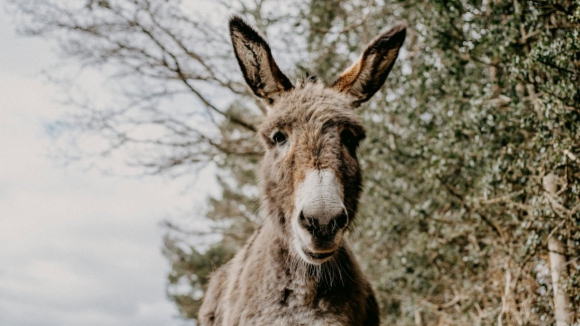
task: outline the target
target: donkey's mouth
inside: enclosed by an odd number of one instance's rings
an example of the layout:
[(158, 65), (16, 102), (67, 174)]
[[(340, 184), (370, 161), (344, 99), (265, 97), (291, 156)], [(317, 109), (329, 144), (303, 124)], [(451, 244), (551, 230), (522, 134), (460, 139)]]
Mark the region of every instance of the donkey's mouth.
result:
[(335, 251), (329, 252), (320, 253), (316, 253), (305, 250), (303, 251), (311, 258), (315, 260), (324, 260), (334, 255)]

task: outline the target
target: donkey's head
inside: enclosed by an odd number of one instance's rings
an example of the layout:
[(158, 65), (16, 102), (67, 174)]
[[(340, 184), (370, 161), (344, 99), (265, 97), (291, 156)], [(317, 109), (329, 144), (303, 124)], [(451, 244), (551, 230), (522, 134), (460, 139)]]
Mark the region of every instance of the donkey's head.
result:
[(369, 44), (360, 58), (353, 65), (340, 75), (332, 86), (326, 87), (312, 78), (293, 86), (289, 79), (280, 71), (273, 58), (269, 46), (262, 36), (240, 18), (235, 16), (230, 19), (230, 31), (235, 53), (245, 79), (254, 94), (266, 102), (268, 113), (258, 132), (266, 150), (261, 172), (262, 184), (265, 197), (265, 206), (296, 253), (309, 264), (320, 264), (330, 259), (341, 246), (343, 235), (355, 215), (361, 190), (361, 174), (356, 154), (358, 145), (365, 135), (360, 119), (354, 112), (355, 107), (369, 99), (383, 84), (393, 66), (405, 37), (405, 25), (398, 25), (375, 39)]

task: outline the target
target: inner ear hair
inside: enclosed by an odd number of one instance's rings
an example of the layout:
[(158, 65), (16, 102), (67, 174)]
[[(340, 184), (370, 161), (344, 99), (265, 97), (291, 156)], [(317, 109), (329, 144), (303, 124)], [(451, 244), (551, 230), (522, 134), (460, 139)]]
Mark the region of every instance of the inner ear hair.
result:
[(280, 71), (272, 55), (268, 44), (258, 31), (248, 24), (240, 17), (235, 15), (230, 17), (229, 25), (230, 33), (235, 54), (245, 80), (252, 91), (256, 96), (264, 100), (267, 104), (271, 104), (284, 92), (292, 89), (293, 86), (289, 79)]
[(354, 97), (353, 105), (357, 106), (371, 98), (381, 87), (384, 83), (394, 64), (406, 36), (406, 24), (402, 23), (396, 25), (384, 33), (378, 36), (368, 44), (360, 58), (341, 74), (331, 87), (341, 92), (346, 93)]

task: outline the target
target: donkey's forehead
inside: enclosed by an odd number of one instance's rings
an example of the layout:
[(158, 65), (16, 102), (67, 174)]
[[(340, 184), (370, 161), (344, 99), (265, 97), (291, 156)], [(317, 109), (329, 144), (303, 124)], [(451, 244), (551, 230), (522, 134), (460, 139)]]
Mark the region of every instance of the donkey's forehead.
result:
[(337, 124), (349, 125), (362, 130), (361, 119), (354, 111), (351, 105), (352, 100), (346, 95), (331, 89), (325, 88), (322, 84), (316, 83), (312, 84), (310, 83), (304, 86), (295, 88), (294, 90), (284, 93), (281, 97), (271, 109), (263, 125), (264, 128), (283, 127), (291, 127), (296, 125), (313, 124), (322, 124), (331, 121)]

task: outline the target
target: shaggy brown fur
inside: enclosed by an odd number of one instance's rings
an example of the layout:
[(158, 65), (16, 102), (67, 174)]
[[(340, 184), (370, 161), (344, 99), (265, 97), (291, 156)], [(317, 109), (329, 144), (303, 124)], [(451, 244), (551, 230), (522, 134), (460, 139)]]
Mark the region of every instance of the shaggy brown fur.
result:
[[(258, 131), (267, 153), (261, 165), (262, 210), (264, 224), (233, 259), (213, 274), (199, 314), (199, 322), (203, 325), (379, 325), (378, 307), (371, 287), (355, 259), (343, 234), (356, 214), (361, 188), (361, 174), (356, 155), (356, 148), (365, 135), (359, 118), (352, 108), (369, 99), (382, 85), (393, 65), (405, 37), (405, 28), (402, 24), (380, 36), (368, 46), (360, 60), (339, 77), (331, 89), (315, 81), (302, 81), (294, 88), (277, 66), (264, 39), (240, 18), (234, 16), (230, 21), (230, 30), (235, 52), (245, 79), (254, 93), (270, 105), (268, 115)], [(326, 180), (337, 180), (336, 186), (320, 186), (322, 190), (337, 190), (332, 203), (325, 192), (321, 197), (323, 207), (344, 207), (329, 215), (323, 208), (307, 214), (305, 208), (299, 205), (297, 197), (303, 184), (316, 184), (311, 175)], [(300, 240), (297, 232), (307, 236), (308, 241)]]

